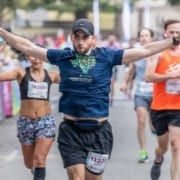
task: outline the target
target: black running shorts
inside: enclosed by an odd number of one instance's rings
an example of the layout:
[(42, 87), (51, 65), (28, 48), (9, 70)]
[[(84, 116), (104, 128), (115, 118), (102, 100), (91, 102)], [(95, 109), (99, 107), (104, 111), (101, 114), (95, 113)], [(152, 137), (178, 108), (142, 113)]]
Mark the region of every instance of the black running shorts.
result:
[(160, 136), (164, 134), (168, 131), (168, 126), (171, 125), (175, 126), (180, 127), (180, 110), (151, 110), (151, 117), (152, 123), (156, 131), (156, 133), (159, 137)]
[[(112, 129), (110, 124), (107, 120), (101, 125), (96, 128), (98, 129), (86, 130), (82, 130), (78, 128), (72, 123), (68, 121), (64, 120), (64, 121), (60, 123), (59, 129), (58, 140), (58, 147), (64, 164), (64, 168), (74, 165), (79, 164), (84, 164), (86, 167), (86, 163), (88, 162), (87, 158), (89, 157), (89, 154), (99, 154), (101, 155), (96, 157), (103, 157), (103, 155), (108, 155), (109, 160), (112, 149), (113, 143), (113, 138)], [(95, 169), (98, 170), (91, 173), (97, 174), (101, 174), (104, 170)], [(99, 160), (103, 161), (104, 163), (104, 159), (100, 158)]]

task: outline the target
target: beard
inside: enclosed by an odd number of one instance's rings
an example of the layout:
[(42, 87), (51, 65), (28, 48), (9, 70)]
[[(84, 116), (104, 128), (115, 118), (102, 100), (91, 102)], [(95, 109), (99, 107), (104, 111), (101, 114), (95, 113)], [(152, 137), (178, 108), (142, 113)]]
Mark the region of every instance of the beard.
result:
[(90, 47), (84, 48), (80, 50), (74, 46), (74, 51), (79, 55), (84, 55), (88, 54), (88, 53), (90, 49)]

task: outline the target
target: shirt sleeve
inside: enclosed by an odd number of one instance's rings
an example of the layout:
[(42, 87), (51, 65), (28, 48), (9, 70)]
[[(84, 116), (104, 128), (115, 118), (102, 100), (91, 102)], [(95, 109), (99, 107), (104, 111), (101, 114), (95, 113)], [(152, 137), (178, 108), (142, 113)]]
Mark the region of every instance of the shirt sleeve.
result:
[(73, 51), (71, 49), (67, 48), (63, 49), (65, 50), (55, 49), (48, 49), (47, 52), (47, 58), (51, 64), (56, 65), (57, 65), (60, 60), (72, 58), (74, 55)]
[(122, 62), (124, 51), (125, 50), (122, 49), (118, 50), (113, 50), (112, 53), (112, 64), (115, 65), (121, 65), (122, 63)]
[(61, 51), (57, 49), (48, 49), (47, 52), (47, 58), (51, 64), (55, 64), (53, 65), (57, 64), (57, 61), (60, 60), (61, 55)]

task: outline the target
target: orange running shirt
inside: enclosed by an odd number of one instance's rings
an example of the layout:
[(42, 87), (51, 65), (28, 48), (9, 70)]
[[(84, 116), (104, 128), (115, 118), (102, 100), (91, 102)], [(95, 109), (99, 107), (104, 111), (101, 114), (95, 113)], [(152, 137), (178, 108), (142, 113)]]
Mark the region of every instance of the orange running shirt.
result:
[[(151, 109), (156, 110), (175, 110), (180, 109), (180, 79), (172, 79), (170, 80), (165, 81), (161, 82), (158, 82), (154, 83), (153, 92), (153, 100), (151, 105)], [(156, 73), (160, 74), (164, 74), (169, 67), (170, 65), (180, 63), (180, 56), (173, 56), (168, 49), (167, 51), (163, 51), (160, 58), (156, 68)]]

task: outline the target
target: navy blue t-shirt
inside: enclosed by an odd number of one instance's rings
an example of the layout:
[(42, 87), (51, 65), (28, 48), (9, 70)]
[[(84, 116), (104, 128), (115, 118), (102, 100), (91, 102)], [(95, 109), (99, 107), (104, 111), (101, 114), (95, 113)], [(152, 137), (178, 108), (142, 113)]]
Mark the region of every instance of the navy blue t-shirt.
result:
[(121, 65), (124, 50), (114, 50), (107, 48), (96, 48), (91, 51), (90, 55), (78, 55), (72, 50), (68, 48), (63, 49), (65, 50), (53, 49), (49, 49), (47, 52), (47, 57), (50, 63), (58, 66), (60, 70), (61, 80), (59, 88), (62, 93), (59, 103), (59, 111), (76, 117), (95, 117), (93, 118), (105, 117), (109, 115), (109, 100), (110, 84), (112, 73), (112, 69), (114, 65)]

